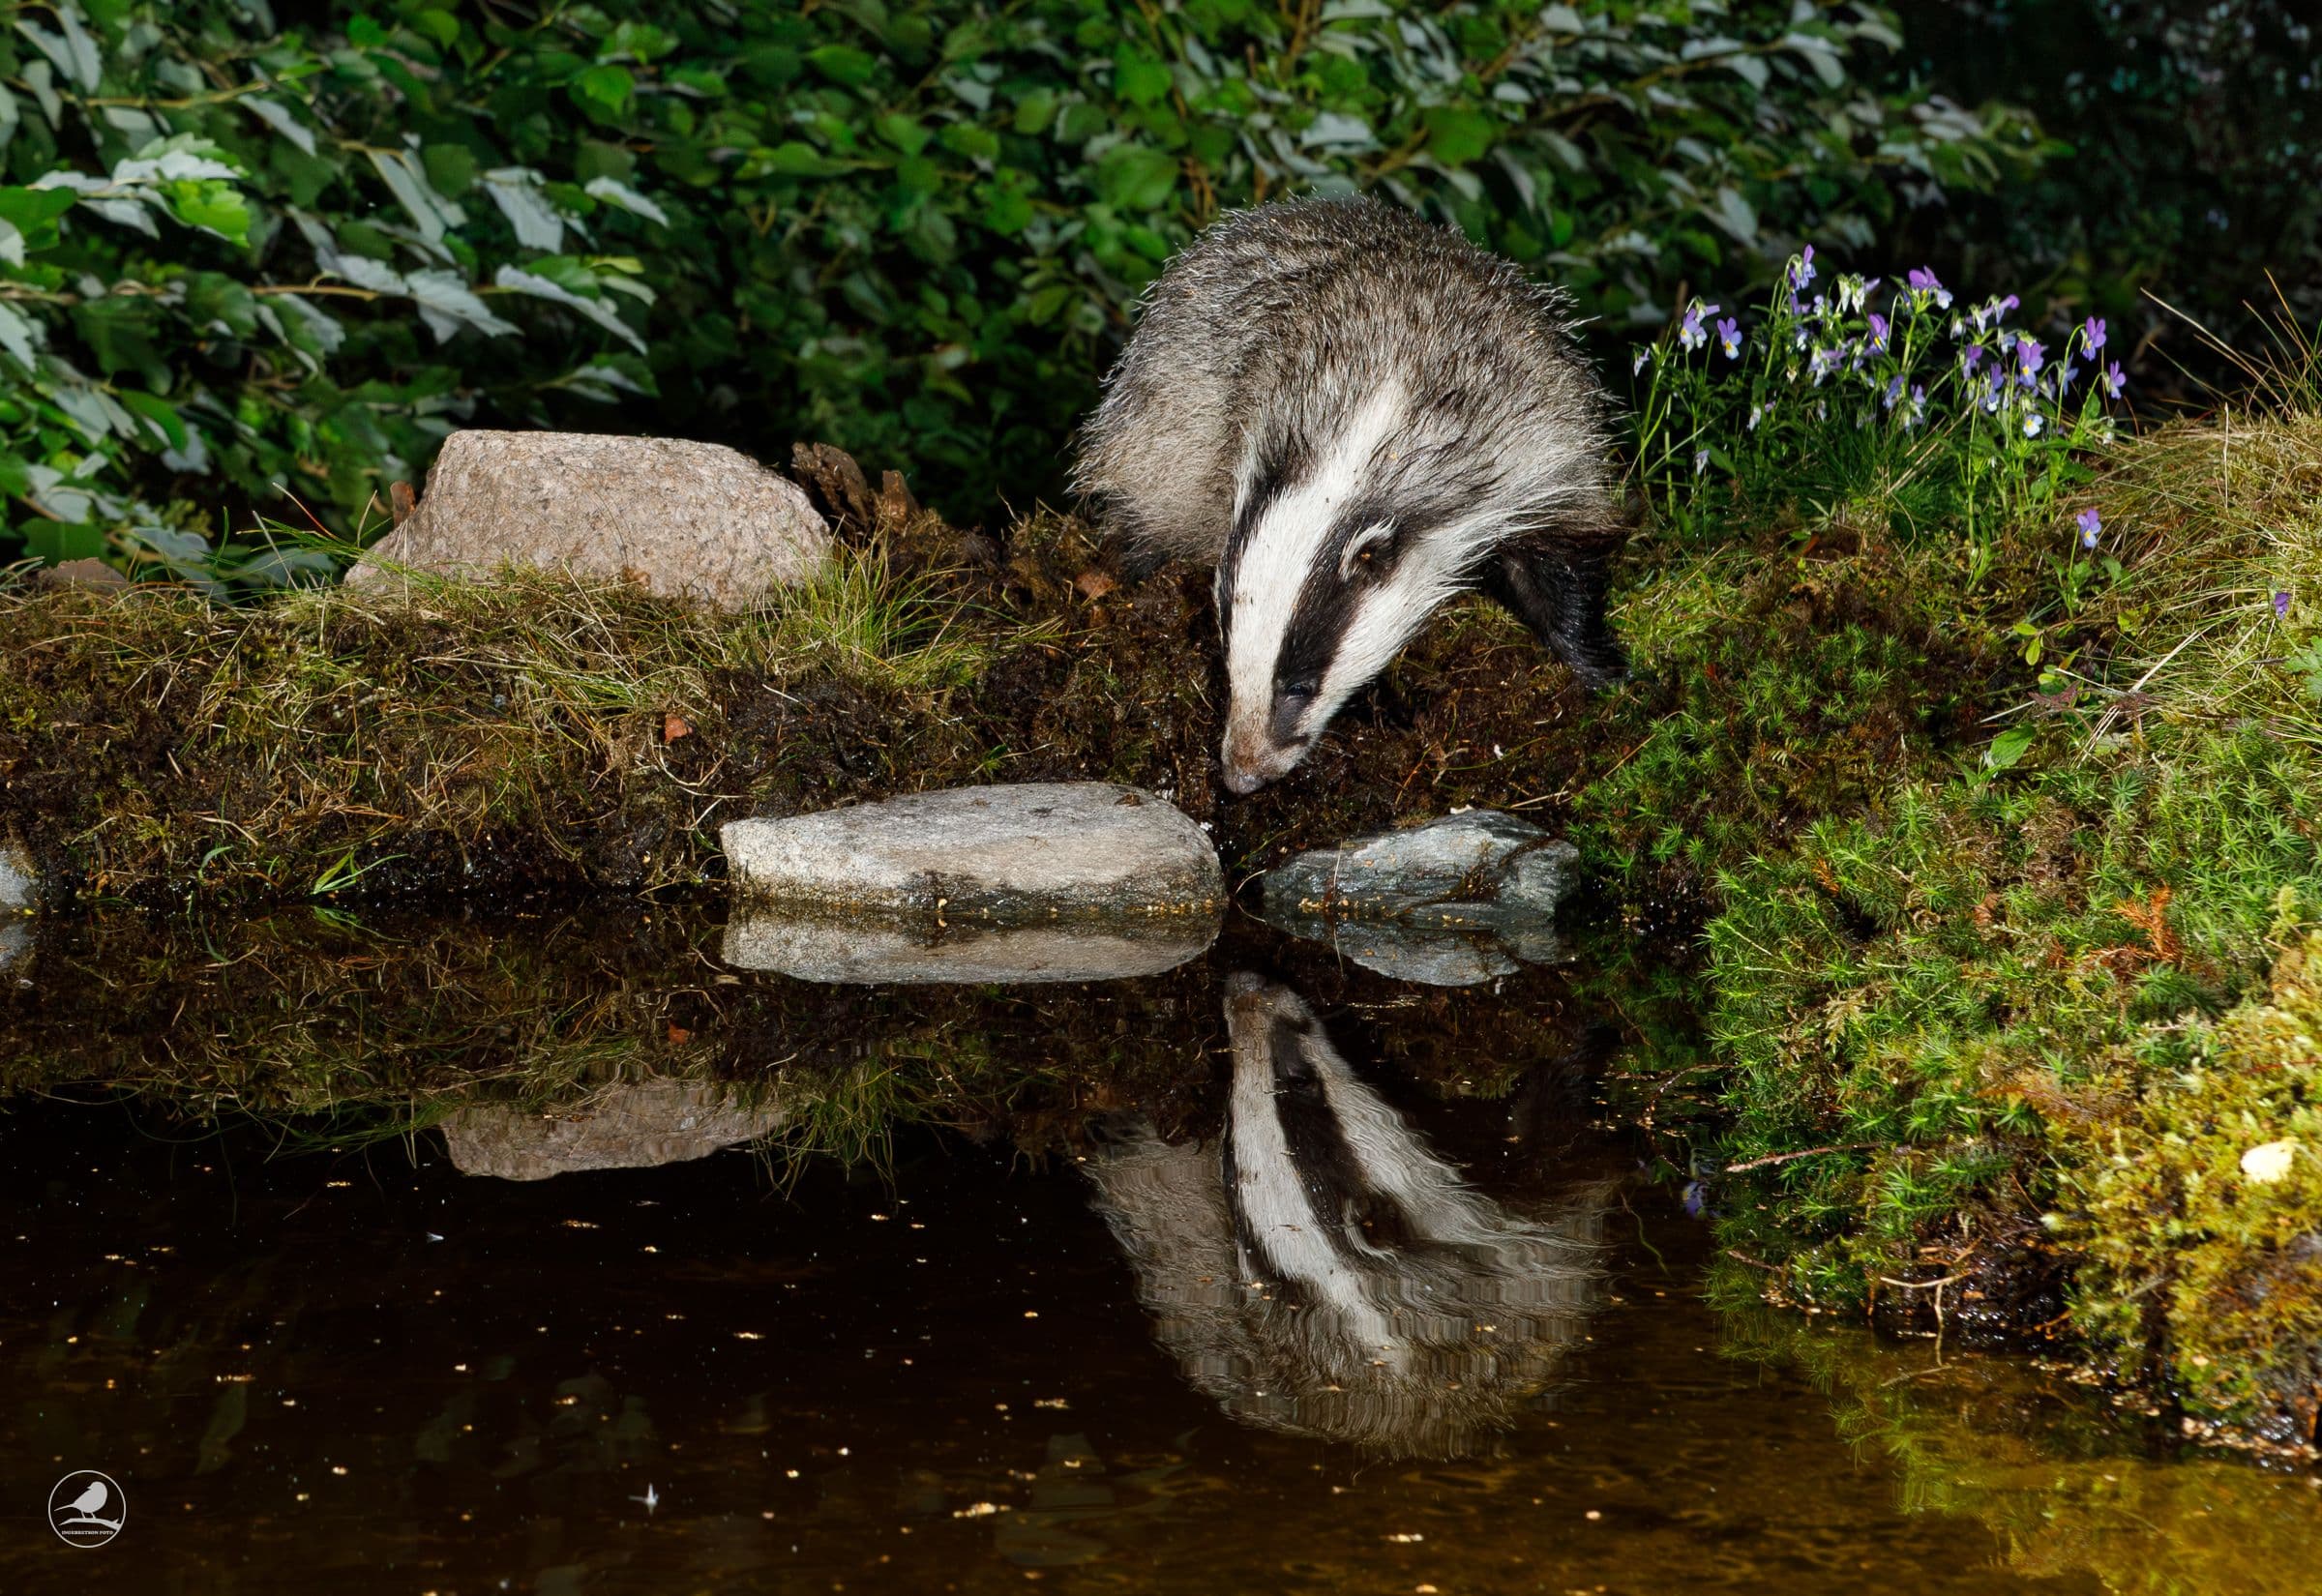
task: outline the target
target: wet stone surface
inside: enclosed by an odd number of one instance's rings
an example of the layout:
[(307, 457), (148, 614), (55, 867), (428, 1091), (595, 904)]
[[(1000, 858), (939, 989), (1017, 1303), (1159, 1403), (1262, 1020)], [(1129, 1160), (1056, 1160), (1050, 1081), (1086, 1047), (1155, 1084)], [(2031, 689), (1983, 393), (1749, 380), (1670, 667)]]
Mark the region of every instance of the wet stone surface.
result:
[(738, 902), (847, 910), (904, 917), (926, 928), (971, 921), (999, 925), (1038, 924), (1053, 919), (1134, 921), (1166, 916), (1212, 916), (1223, 904), (1224, 887), (1215, 848), (1198, 824), (1155, 794), (1106, 783), (1046, 783), (960, 788), (916, 794), (819, 813), (731, 821), (722, 831), (732, 894)]
[(1220, 925), (1215, 913), (1169, 916), (1148, 922), (1103, 925), (1065, 923), (989, 927), (974, 923), (933, 930), (874, 919), (840, 919), (769, 910), (745, 910), (729, 923), (722, 946), (722, 960), (735, 969), (771, 972), (817, 983), (907, 984), (1046, 983), (1120, 980), (1158, 974), (1199, 956), (1214, 939)]
[(1511, 972), (1524, 963), (1550, 963), (1563, 956), (1552, 920), (1575, 877), (1577, 850), (1534, 824), (1497, 811), (1468, 811), (1406, 830), (1384, 833), (1301, 854), (1266, 873), (1260, 886), (1266, 919), (1295, 935), (1331, 944), (1343, 956), (1390, 977), (1438, 986), (1470, 986)]
[(21, 913), (33, 908), (38, 888), (38, 879), (28, 851), (12, 840), (0, 838), (0, 915)]

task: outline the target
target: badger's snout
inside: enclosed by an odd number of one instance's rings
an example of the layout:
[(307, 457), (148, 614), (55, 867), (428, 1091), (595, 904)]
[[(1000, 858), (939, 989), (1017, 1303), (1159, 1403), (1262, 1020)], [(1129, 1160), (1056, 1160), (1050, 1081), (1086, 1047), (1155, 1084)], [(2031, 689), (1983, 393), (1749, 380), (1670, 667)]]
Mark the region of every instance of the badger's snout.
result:
[(1231, 792), (1244, 797), (1288, 775), (1299, 764), (1311, 744), (1305, 737), (1286, 744), (1262, 735), (1244, 738), (1229, 732), (1220, 754), (1222, 779)]

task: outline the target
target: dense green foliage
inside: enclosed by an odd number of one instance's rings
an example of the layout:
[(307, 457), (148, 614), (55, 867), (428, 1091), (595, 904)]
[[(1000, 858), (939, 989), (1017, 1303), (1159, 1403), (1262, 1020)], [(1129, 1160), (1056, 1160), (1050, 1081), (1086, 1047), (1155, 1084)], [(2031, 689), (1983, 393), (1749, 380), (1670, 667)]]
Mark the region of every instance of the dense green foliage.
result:
[(1965, 198), (1950, 211), (1908, 219), (1904, 231), (1915, 251), (1968, 279), (2008, 281), (2036, 306), (2051, 300), (2114, 319), (2127, 359), (2152, 328), (2167, 335), (2167, 356), (2218, 375), (2148, 291), (2239, 343), (2250, 334), (2249, 309), (2271, 313), (2282, 298), (2300, 326), (2322, 320), (2322, 28), (2308, 0), (1899, 0), (1911, 67), (1967, 103), (1992, 98), (2036, 107), (2044, 132), (2068, 150), (2000, 194)]
[[(1741, 274), (1809, 236), (1864, 243), (1899, 203), (1989, 180), (2025, 142), (2011, 123), (1871, 90), (1897, 39), (1870, 4), (1344, 0), (1195, 0), (1178, 10), (1056, 0), (682, 7), (639, 3), (471, 10), (419, 0), (277, 20), (261, 0), (11, 4), (0, 43), (0, 481), (36, 553), (155, 552), (194, 570), (199, 534), (271, 518), (349, 533), (452, 426), (490, 421), (716, 436), (769, 455), (809, 434), (910, 469), (966, 519), (1054, 487), (1062, 441), (1157, 265), (1218, 209), (1290, 192), (1366, 186), (1449, 220), (1573, 288), (1593, 313), (1656, 322), (1686, 282)], [(272, 554), (250, 573), (279, 576), (305, 556)]]

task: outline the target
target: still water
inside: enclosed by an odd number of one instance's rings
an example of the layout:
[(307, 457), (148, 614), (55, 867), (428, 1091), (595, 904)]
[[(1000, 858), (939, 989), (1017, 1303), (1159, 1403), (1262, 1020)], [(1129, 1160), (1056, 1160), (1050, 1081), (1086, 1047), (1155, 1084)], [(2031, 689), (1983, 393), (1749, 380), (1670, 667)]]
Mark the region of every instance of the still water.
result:
[[(2322, 1562), (2322, 1494), (2311, 1474), (2179, 1451), (2157, 1424), (2030, 1362), (1706, 1303), (1709, 1228), (1640, 1171), (1650, 1149), (1601, 1106), (1583, 1014), (1553, 971), (1446, 993), (1247, 932), (1143, 983), (828, 990), (723, 965), (714, 928), (561, 923), (362, 927), (333, 917), (183, 934), (65, 927), (8, 970), (0, 1165), (0, 1591), (18, 1593), (927, 1591), (1701, 1592), (2313, 1591)], [(45, 1518), (52, 1488), (73, 1470), (103, 1470), (128, 1509), (106, 1545), (67, 1547)]]

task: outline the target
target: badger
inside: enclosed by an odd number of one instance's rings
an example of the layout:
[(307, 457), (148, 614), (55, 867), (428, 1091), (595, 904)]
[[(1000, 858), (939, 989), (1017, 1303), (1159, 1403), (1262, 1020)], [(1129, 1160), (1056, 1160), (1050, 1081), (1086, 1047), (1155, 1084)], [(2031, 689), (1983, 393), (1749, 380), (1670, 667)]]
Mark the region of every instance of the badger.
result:
[(1622, 534), (1608, 464), (1607, 405), (1574, 340), (1565, 297), (1458, 235), (1384, 202), (1348, 196), (1280, 201), (1231, 214), (1205, 231), (1156, 280), (1079, 440), (1072, 486), (1102, 524), (1152, 561), (1179, 557), (1213, 564), (1229, 699), (1220, 755), (1225, 785), (1244, 795), (1295, 769), (1337, 711), (1388, 663), (1442, 603), (1475, 588), (1510, 609), (1592, 690), (1622, 681), (1626, 664), (1604, 614), (1608, 562)]
[(1515, 1404), (1552, 1386), (1604, 1296), (1603, 1224), (1610, 1188), (1578, 1184), (1539, 1219), (1516, 1215), (1474, 1189), (1345, 1060), (1309, 1006), (1288, 987), (1243, 972), (1228, 979), (1224, 1000), (1234, 1067), (1223, 1136), (1207, 1143), (1166, 1143), (1146, 1128), (1117, 1132), (1083, 1166), (1096, 1187), (1097, 1206), (1130, 1260), (1158, 1339), (1191, 1381), (1240, 1421), (1276, 1432), (1347, 1440), (1386, 1456), (1462, 1456), (1508, 1422)]

